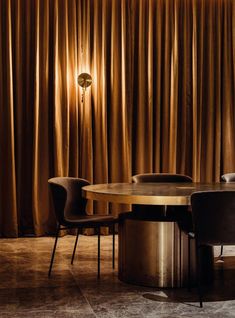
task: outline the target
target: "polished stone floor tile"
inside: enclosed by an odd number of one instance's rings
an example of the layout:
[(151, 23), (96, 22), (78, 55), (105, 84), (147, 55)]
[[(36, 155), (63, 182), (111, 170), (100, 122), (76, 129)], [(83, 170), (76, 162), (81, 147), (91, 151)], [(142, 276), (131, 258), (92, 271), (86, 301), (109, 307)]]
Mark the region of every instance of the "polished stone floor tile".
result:
[[(127, 318), (131, 317), (146, 318), (199, 317), (220, 318), (235, 317), (235, 247), (224, 247), (224, 253), (222, 258), (218, 257), (215, 260), (215, 280), (213, 286), (205, 289), (204, 307), (200, 310), (198, 301), (197, 290), (193, 289), (190, 293), (185, 289), (168, 289), (162, 290), (128, 284), (119, 281), (117, 274), (117, 244), (116, 248), (116, 269), (112, 270), (112, 236), (101, 236), (101, 279), (97, 280), (97, 236), (80, 236), (74, 264), (70, 264), (75, 236), (68, 236), (59, 238), (51, 279), (47, 275), (52, 250), (55, 238), (36, 238), (0, 239), (0, 317), (33, 317), (61, 317), (98, 318)], [(220, 247), (215, 247), (215, 256), (219, 255)]]
[(70, 311), (30, 311), (26, 312), (22, 311), (19, 311), (15, 313), (3, 312), (5, 313), (0, 313), (1, 315), (0, 317), (3, 318), (50, 318), (54, 317), (63, 318), (72, 318), (76, 317), (81, 318), (96, 318), (96, 314), (82, 313), (80, 311), (72, 310)]
[(47, 311), (48, 310), (79, 310), (85, 313), (90, 307), (81, 292), (78, 286), (73, 287), (72, 285), (71, 287), (65, 286), (67, 287), (35, 288), (9, 288), (0, 290), (0, 312), (5, 312), (8, 310), (12, 312), (21, 311), (26, 310), (24, 311), (37, 310), (35, 311), (43, 310)]

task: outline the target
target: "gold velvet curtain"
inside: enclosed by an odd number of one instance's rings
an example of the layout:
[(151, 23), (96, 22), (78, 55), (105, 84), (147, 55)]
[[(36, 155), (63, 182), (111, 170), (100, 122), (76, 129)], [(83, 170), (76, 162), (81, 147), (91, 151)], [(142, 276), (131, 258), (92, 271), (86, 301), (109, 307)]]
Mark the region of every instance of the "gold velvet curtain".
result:
[[(53, 176), (77, 176), (86, 178), (95, 183), (116, 182), (128, 182), (133, 174), (144, 172), (176, 172), (191, 175), (195, 181), (218, 181), (222, 173), (235, 171), (235, 76), (235, 0), (230, 0), (0, 0), (0, 236), (11, 236), (30, 233), (38, 235), (50, 233), (55, 225), (48, 189), (47, 180)], [(93, 83), (86, 93), (85, 108), (81, 102), (81, 92), (76, 82), (76, 76), (82, 72), (90, 72), (93, 78)], [(106, 204), (97, 204), (97, 210), (107, 210)], [(110, 212), (117, 213), (119, 207), (111, 205)]]

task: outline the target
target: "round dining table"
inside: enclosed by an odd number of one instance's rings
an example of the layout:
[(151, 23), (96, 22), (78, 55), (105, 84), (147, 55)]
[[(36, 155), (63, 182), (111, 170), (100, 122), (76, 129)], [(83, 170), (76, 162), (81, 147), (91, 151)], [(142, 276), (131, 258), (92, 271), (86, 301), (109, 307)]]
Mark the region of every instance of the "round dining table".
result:
[[(169, 221), (168, 222), (145, 218), (133, 217), (132, 213), (122, 213), (119, 224), (119, 242), (118, 273), (119, 279), (125, 282), (141, 285), (156, 287), (179, 287), (187, 285), (188, 259), (188, 238), (186, 234), (180, 230), (177, 222)], [(156, 212), (158, 206), (191, 206), (191, 196), (194, 192), (203, 191), (212, 191), (216, 190), (235, 191), (235, 183), (190, 183), (112, 183), (91, 185), (83, 187), (83, 196), (87, 199), (122, 204), (156, 206)], [(213, 268), (213, 248), (208, 247), (203, 251), (204, 267), (204, 271), (207, 277), (212, 276)], [(192, 278), (195, 273), (195, 255), (194, 240), (191, 240), (191, 260)], [(191, 213), (189, 208), (187, 213)], [(175, 209), (181, 213), (180, 209)]]
[(229, 190), (235, 190), (235, 183), (190, 183), (185, 183), (112, 183), (91, 185), (83, 187), (83, 196), (88, 199), (111, 202), (129, 204), (137, 204), (160, 205), (190, 205), (190, 198), (193, 193), (198, 191)]

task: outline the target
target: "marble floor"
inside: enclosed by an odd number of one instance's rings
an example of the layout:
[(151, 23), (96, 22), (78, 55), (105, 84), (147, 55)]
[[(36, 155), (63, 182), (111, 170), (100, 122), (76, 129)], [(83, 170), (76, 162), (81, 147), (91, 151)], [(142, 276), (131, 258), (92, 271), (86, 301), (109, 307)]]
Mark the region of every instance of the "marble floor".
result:
[[(190, 294), (186, 289), (162, 290), (131, 285), (119, 281), (117, 277), (117, 270), (112, 270), (111, 258), (112, 250), (112, 236), (101, 236), (102, 253), (101, 258), (101, 279), (97, 280), (97, 267), (96, 258), (97, 236), (81, 236), (79, 243), (79, 251), (73, 265), (69, 264), (74, 240), (74, 236), (66, 236), (59, 239), (52, 276), (49, 280), (47, 274), (54, 238), (34, 238), (0, 239), (0, 317), (77, 317), (82, 318), (105, 317), (109, 318), (120, 317), (134, 317), (138, 318), (149, 317), (221, 317), (235, 317), (235, 247), (225, 247), (224, 262), (216, 260), (216, 280), (213, 288), (206, 292), (204, 307), (200, 310), (195, 289)], [(215, 255), (219, 253), (219, 248), (216, 248)]]

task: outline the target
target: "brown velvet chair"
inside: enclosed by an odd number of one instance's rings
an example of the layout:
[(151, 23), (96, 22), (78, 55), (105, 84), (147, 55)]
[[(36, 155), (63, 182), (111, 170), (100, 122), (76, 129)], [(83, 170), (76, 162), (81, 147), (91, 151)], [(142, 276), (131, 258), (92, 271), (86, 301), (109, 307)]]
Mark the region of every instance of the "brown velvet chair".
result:
[[(162, 222), (177, 222), (180, 230), (180, 245), (181, 243), (181, 230), (187, 234), (192, 231), (192, 217), (191, 212), (187, 206), (165, 206), (143, 205), (133, 205), (132, 209), (134, 213), (129, 216), (131, 218), (135, 218), (146, 219), (151, 221)], [(159, 182), (163, 183), (167, 182), (178, 183), (188, 183), (192, 182), (192, 178), (186, 175), (181, 174), (163, 173), (145, 173), (141, 174), (135, 175), (132, 178), (133, 182), (138, 183), (154, 183)], [(181, 260), (180, 262), (180, 273), (181, 271)]]
[(221, 180), (227, 182), (235, 182), (235, 173), (228, 173), (226, 174), (225, 174), (221, 176)]
[[(147, 218), (158, 221), (167, 221), (178, 222), (179, 228), (183, 231), (187, 233), (192, 229), (192, 221), (191, 214), (188, 210), (188, 206), (165, 206), (143, 205), (133, 205), (132, 207), (135, 214), (141, 216), (139, 217)], [(186, 175), (181, 174), (163, 173), (145, 173), (141, 174), (137, 174), (132, 177), (133, 182), (138, 183), (166, 183), (170, 182), (175, 183), (187, 183), (192, 182), (192, 178)]]
[(105, 215), (88, 215), (86, 212), (86, 208), (87, 200), (82, 197), (82, 187), (90, 184), (87, 180), (78, 178), (66, 177), (56, 177), (48, 180), (51, 191), (57, 223), (57, 227), (56, 236), (49, 269), (48, 276), (50, 277), (59, 234), (60, 231), (66, 229), (77, 229), (77, 234), (73, 251), (71, 262), (73, 264), (76, 249), (80, 230), (84, 228), (93, 228), (97, 229), (98, 235), (98, 279), (100, 276), (100, 226), (113, 226), (113, 267), (114, 269), (115, 253), (115, 223), (118, 221), (113, 216)]
[[(230, 183), (231, 182), (235, 182), (235, 173), (229, 173), (222, 175), (221, 178), (222, 181)], [(223, 245), (221, 245), (221, 251), (220, 255), (222, 258), (223, 252)]]
[(200, 307), (202, 307), (202, 299), (201, 276), (201, 270), (200, 247), (211, 245), (235, 245), (235, 226), (234, 228), (235, 220), (235, 191), (206, 191), (204, 192), (196, 192), (192, 194), (191, 199), (192, 211), (194, 230), (194, 236), (196, 244), (196, 256), (198, 288)]
[(133, 176), (132, 179), (135, 183), (141, 183), (145, 182), (150, 183), (160, 182), (164, 183), (165, 182), (173, 182), (171, 183), (178, 182), (192, 182), (192, 178), (186, 175), (181, 174), (165, 173), (144, 173), (142, 174), (138, 174)]

